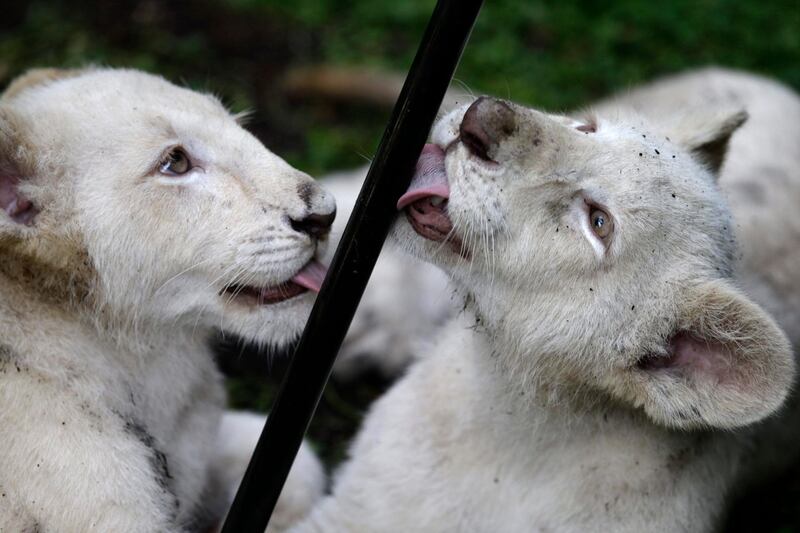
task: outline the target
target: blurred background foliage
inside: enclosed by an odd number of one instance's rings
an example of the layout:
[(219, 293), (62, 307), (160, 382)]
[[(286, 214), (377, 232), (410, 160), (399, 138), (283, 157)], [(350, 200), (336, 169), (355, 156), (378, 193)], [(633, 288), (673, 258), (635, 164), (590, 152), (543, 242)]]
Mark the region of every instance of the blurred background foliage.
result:
[[(252, 128), (276, 152), (313, 174), (363, 164), (375, 148), (388, 114), (388, 107), (302, 99), (302, 105), (285, 90), (286, 72), (301, 65), (321, 65), (371, 67), (403, 73), (408, 67), (435, 1), (431, 0), (238, 0), (182, 2), (161, 2), (154, 0), (123, 0), (74, 2), (56, 1), (4, 2), (0, 26), (0, 86), (22, 71), (36, 65), (80, 66), (88, 63), (132, 67), (154, 71), (195, 88), (213, 91), (235, 110), (254, 109)], [(668, 2), (569, 0), (550, 2), (523, 0), (488, 0), (455, 79), (476, 93), (488, 93), (555, 110), (574, 108), (612, 91), (658, 75), (698, 65), (715, 63), (762, 72), (800, 88), (800, 3), (796, 0), (676, 0)]]
[[(94, 0), (86, 1), (3, 2), (0, 18), (0, 89), (25, 70), (37, 66), (77, 67), (94, 64), (145, 69), (199, 90), (214, 92), (235, 111), (252, 110), (249, 128), (274, 151), (313, 175), (365, 164), (375, 150), (391, 106), (357, 93), (345, 98), (298, 90), (288, 81), (300, 68), (365, 69), (401, 75), (407, 70), (435, 0), (207, 0), (172, 2), (149, 0)], [(800, 89), (800, 2), (796, 0), (673, 0), (669, 2), (572, 0), (553, 2), (526, 0), (487, 0), (455, 78), (457, 83), (475, 93), (487, 93), (554, 110), (577, 108), (612, 91), (667, 73), (696, 66), (719, 64), (767, 74)], [(374, 377), (355, 384), (331, 383), (310, 433), (316, 448), (330, 465), (337, 464), (370, 401), (387, 385)], [(726, 531), (800, 531), (800, 471), (793, 471), (750, 492), (734, 506)], [(246, 358), (233, 356), (226, 363), (228, 371), (239, 375), (230, 381), (231, 401), (236, 406), (267, 410), (286, 360), (273, 356), (262, 356), (255, 370), (238, 366)]]

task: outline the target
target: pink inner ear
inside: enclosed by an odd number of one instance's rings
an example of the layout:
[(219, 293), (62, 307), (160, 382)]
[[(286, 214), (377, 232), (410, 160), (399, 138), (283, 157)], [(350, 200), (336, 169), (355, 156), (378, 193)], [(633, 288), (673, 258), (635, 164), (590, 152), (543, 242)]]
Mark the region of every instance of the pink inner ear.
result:
[(675, 335), (670, 341), (670, 355), (666, 357), (654, 357), (645, 359), (640, 366), (647, 370), (675, 370), (688, 375), (715, 379), (718, 382), (725, 382), (734, 378), (733, 358), (730, 350), (720, 343), (697, 338), (688, 333), (683, 332)]
[(30, 201), (18, 192), (19, 177), (1, 172), (0, 173), (0, 206), (12, 220), (20, 224), (30, 225), (38, 212)]

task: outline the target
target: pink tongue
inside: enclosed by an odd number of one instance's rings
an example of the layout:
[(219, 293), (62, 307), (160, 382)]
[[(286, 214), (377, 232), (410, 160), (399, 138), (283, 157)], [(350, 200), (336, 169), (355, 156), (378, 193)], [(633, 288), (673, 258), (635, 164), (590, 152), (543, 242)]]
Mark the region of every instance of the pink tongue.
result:
[(444, 152), (439, 146), (429, 143), (424, 146), (416, 167), (416, 171), (408, 190), (402, 195), (397, 204), (397, 209), (401, 210), (407, 206), (421, 199), (434, 196), (448, 199), (450, 193), (445, 168)]
[(299, 272), (290, 280), (301, 286), (318, 293), (320, 289), (327, 272), (327, 268), (319, 262), (312, 260)]

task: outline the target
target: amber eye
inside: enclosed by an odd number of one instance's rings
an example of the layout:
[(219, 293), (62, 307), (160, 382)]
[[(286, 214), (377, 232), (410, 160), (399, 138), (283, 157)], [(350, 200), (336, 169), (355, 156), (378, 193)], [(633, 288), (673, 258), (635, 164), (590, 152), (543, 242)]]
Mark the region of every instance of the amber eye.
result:
[(192, 165), (187, 155), (183, 149), (179, 147), (170, 150), (159, 164), (159, 172), (165, 175), (172, 176), (184, 175), (192, 169)]
[(607, 239), (612, 234), (614, 225), (613, 226), (613, 221), (607, 213), (601, 209), (593, 208), (590, 213), (590, 222), (592, 229), (600, 239)]

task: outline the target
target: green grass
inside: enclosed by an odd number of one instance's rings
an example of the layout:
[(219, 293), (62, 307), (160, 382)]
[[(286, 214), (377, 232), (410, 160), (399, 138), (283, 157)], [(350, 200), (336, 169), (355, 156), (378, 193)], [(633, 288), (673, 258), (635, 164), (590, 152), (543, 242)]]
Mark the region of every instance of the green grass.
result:
[[(720, 0), (678, 1), (661, 3), (626, 0), (611, 2), (582, 1), (540, 2), (513, 0), (487, 1), (455, 78), (476, 93), (489, 93), (555, 110), (574, 108), (610, 92), (661, 74), (700, 65), (721, 64), (769, 74), (800, 88), (800, 5), (795, 1), (773, 2)], [(304, 0), (288, 3), (277, 0), (243, 0), (238, 4), (278, 13), (313, 32), (321, 42), (317, 60), (335, 64), (370, 65), (403, 71), (409, 67), (418, 41), (435, 2), (427, 0), (408, 0), (401, 2), (351, 1), (337, 0), (322, 2)], [(308, 162), (315, 171), (359, 162), (352, 154), (374, 145), (383, 121), (374, 121), (365, 132), (370, 136), (338, 144), (344, 149), (338, 158), (318, 154), (321, 139), (336, 139), (339, 129), (319, 126), (315, 130), (316, 143), (298, 155), (296, 163)]]

